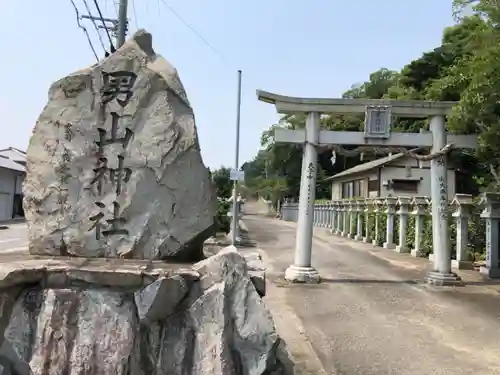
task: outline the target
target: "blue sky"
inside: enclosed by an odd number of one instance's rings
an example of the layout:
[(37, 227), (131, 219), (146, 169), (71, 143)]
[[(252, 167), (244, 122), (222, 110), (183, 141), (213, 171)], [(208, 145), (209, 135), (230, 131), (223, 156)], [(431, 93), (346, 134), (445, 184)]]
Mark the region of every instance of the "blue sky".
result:
[[(160, 0), (129, 0), (130, 29), (144, 28), (153, 34), (155, 50), (177, 67), (195, 112), (203, 157), (209, 167), (232, 166), (234, 162), (234, 144), (236, 109), (237, 69), (243, 69), (240, 164), (254, 156), (259, 148), (260, 133), (278, 120), (273, 106), (256, 101), (256, 88), (292, 96), (338, 97), (353, 84), (366, 80), (370, 73), (380, 68), (399, 69), (422, 53), (439, 45), (443, 28), (452, 24), (451, 0), (352, 0), (348, 1), (328, 0), (167, 0), (179, 15), (213, 46), (215, 52), (188, 27)], [(0, 116), (3, 131), (0, 140), (0, 148), (12, 146), (26, 149), (35, 122), (46, 101), (48, 88), (52, 82), (73, 71), (92, 64), (95, 59), (82, 31), (77, 27), (74, 10), (69, 0), (22, 1), (0, 0), (2, 46), (0, 106)], [(116, 17), (115, 0), (98, 0), (105, 17)], [(91, 24), (85, 21), (99, 55), (103, 53)], [(85, 10), (82, 0), (74, 0), (81, 11)], [(90, 7), (94, 0), (87, 0)]]

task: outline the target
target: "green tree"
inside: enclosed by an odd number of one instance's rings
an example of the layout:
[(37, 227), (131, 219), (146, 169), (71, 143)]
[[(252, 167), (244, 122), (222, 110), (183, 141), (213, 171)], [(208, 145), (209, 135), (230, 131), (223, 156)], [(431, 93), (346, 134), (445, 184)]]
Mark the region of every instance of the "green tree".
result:
[(217, 192), (217, 196), (221, 198), (230, 198), (232, 191), (232, 187), (233, 185), (230, 179), (230, 169), (225, 167), (221, 167), (211, 173), (213, 183), (214, 183)]

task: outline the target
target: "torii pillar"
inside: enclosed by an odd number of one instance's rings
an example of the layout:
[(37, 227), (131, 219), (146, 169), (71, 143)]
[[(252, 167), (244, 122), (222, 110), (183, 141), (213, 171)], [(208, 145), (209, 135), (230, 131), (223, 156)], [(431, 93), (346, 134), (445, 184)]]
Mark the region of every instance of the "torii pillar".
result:
[[(445, 131), (445, 117), (457, 102), (407, 101), (363, 99), (300, 98), (284, 96), (257, 90), (258, 99), (274, 105), (280, 114), (307, 113), (306, 128), (297, 130), (275, 129), (274, 138), (275, 142), (303, 144), (303, 155), (294, 263), (285, 270), (285, 278), (291, 282), (316, 283), (320, 281), (320, 275), (311, 263), (313, 230), (313, 215), (316, 185), (318, 146), (339, 145), (349, 145), (387, 147), (432, 147), (432, 153), (440, 151), (447, 143), (453, 143), (455, 148), (477, 148), (477, 140), (475, 136), (457, 135), (447, 135)], [(460, 277), (451, 272), (451, 250), (448, 221), (447, 170), (447, 156), (443, 155), (431, 160), (431, 185), (433, 244), (434, 259), (433, 268), (426, 278), (429, 283), (437, 285), (455, 285), (460, 282)], [(320, 117), (322, 113), (350, 114), (365, 113), (365, 132), (320, 131)], [(430, 132), (418, 133), (391, 133), (392, 116), (399, 116), (405, 118), (430, 118)]]

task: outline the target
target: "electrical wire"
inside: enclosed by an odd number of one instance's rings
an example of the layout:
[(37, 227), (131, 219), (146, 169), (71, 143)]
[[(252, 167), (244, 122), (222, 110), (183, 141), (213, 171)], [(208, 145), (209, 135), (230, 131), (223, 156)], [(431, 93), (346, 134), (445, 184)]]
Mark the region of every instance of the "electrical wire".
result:
[(134, 24), (137, 31), (139, 29), (138, 24), (137, 12), (136, 11), (135, 0), (132, 0), (132, 9), (134, 17)]
[[(93, 18), (90, 18), (91, 21), (94, 26), (95, 29), (98, 36), (99, 41), (104, 51), (106, 51), (106, 48), (102, 39), (100, 31), (98, 26)], [(91, 16), (92, 13), (88, 4), (86, 0), (82, 0), (89, 16)]]
[(83, 31), (86, 36), (88, 42), (97, 61), (98, 62), (99, 62), (99, 58), (93, 45), (89, 34), (87, 30), (80, 22), (80, 14), (78, 9), (75, 3), (74, 4), (74, 0), (70, 0), (71, 3), (74, 8), (76, 15), (77, 24), (79, 28)]
[(118, 12), (119, 14), (118, 7), (115, 0), (112, 0), (113, 5), (115, 9), (115, 14), (117, 18), (118, 16)]
[[(111, 53), (113, 53), (115, 52), (115, 48), (110, 34), (108, 28), (104, 27), (104, 29), (109, 40)], [(98, 3), (97, 0), (93, 0), (94, 4), (97, 10), (102, 23), (105, 25), (105, 21)]]
[(216, 54), (225, 62), (227, 62), (223, 55), (216, 50), (195, 28), (190, 24), (165, 0), (159, 0), (167, 7), (168, 7), (171, 12), (187, 27), (201, 40)]

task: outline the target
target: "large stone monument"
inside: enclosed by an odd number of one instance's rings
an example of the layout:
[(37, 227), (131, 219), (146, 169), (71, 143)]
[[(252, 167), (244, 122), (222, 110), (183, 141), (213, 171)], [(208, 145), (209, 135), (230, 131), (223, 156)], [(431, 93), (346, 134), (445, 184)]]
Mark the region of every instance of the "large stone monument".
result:
[(265, 375), (281, 375), (283, 367), (278, 355), (280, 344), (271, 316), (260, 299), (264, 289), (263, 270), (255, 253), (244, 257), (231, 246), (193, 265), (185, 260), (199, 257), (201, 245), (212, 225), (215, 199), (199, 150), (193, 112), (175, 69), (153, 51), (150, 34), (140, 31), (116, 52), (92, 68), (80, 71), (55, 83), (50, 90), (49, 102), (36, 125), (28, 152), (28, 172), (25, 188), (25, 209), (29, 227), (30, 255), (0, 255), (0, 375)]
[(171, 257), (186, 259), (200, 258), (203, 241), (211, 235), (216, 202), (208, 171), (202, 161), (193, 111), (175, 68), (153, 51), (150, 34), (139, 31), (127, 45), (97, 65), (74, 73), (54, 83), (50, 89), (48, 103), (37, 121), (27, 153), (27, 175), (24, 186), (24, 209), (28, 223), (31, 254), (156, 259)]

